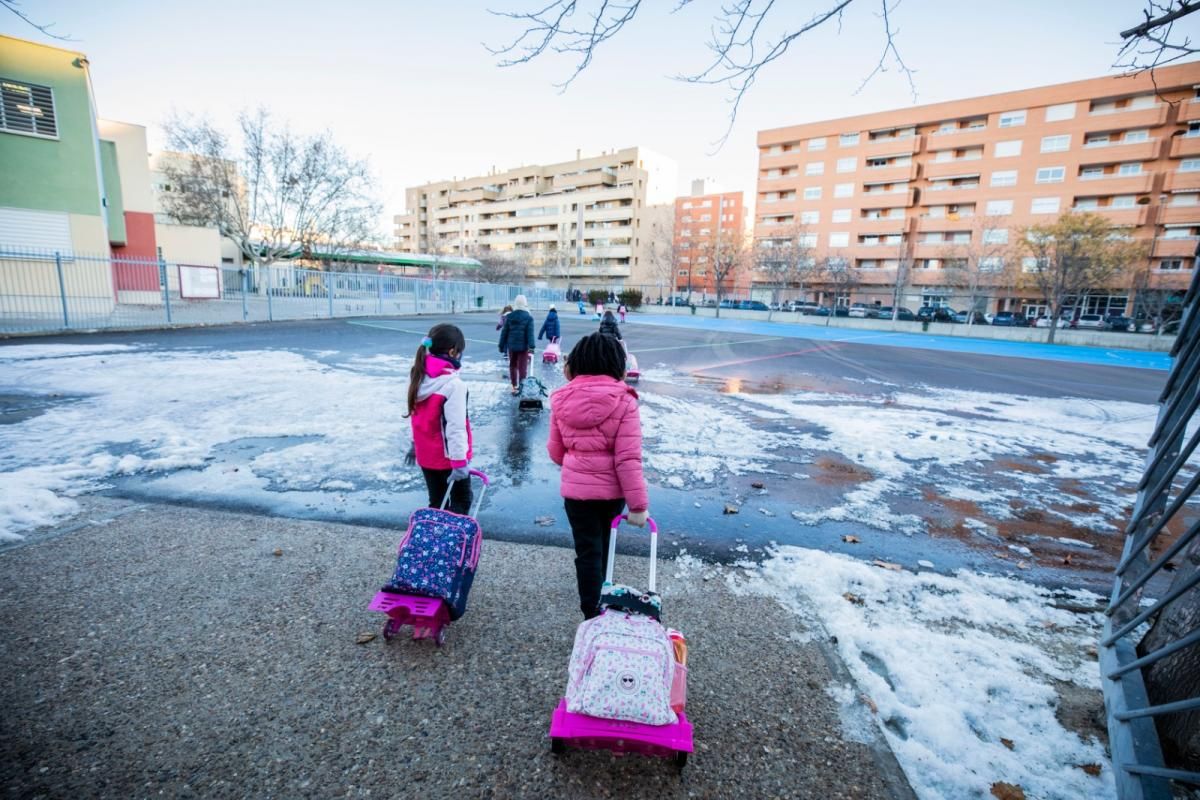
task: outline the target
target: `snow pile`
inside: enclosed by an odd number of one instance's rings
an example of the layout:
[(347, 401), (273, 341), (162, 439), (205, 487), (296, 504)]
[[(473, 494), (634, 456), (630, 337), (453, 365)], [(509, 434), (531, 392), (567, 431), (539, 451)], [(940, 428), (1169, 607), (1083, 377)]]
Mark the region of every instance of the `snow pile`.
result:
[[(1103, 746), (1064, 729), (1055, 716), (1055, 680), (1093, 689), (1100, 685), (1096, 661), (1086, 654), (1101, 627), (1100, 614), (1080, 615), (1052, 608), (1048, 591), (1020, 581), (962, 571), (955, 576), (887, 570), (843, 556), (793, 547), (779, 547), (760, 567), (745, 571), (740, 590), (770, 595), (806, 618), (814, 612), (829, 633), (860, 689), (875, 705), (886, 736), (920, 798), (987, 798), (994, 781), (1021, 785), (1028, 796), (1047, 800), (1114, 797), (1112, 778)], [(1090, 777), (1081, 766), (1101, 765), (1101, 777)], [(1079, 592), (1074, 599), (1092, 602), (1096, 596)], [(830, 689), (845, 701), (844, 686)]]

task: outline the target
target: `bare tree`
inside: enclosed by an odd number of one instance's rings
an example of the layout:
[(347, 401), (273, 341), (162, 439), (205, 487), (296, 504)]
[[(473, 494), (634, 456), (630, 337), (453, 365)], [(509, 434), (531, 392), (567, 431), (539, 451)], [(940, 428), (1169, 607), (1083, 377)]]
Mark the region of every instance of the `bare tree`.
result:
[[(974, 324), (975, 314), (982, 302), (992, 295), (1003, 277), (1010, 274), (1012, 244), (1008, 241), (1008, 217), (999, 215), (980, 215), (975, 218), (969, 232), (970, 240), (964, 243), (955, 243), (946, 249), (946, 257), (942, 266), (948, 282), (967, 302), (967, 327)], [(1005, 231), (1004, 236), (997, 235), (999, 231)]]
[(1193, 56), (1200, 51), (1185, 31), (1176, 32), (1174, 24), (1184, 17), (1200, 10), (1200, 0), (1145, 0), (1145, 7), (1142, 12), (1144, 18), (1141, 23), (1120, 33), (1123, 43), (1119, 51), (1115, 66), (1136, 72), (1149, 70), (1152, 74), (1155, 68)]
[(820, 260), (820, 271), (827, 283), (833, 288), (834, 298), (829, 317), (826, 318), (826, 327), (835, 315), (839, 300), (844, 297), (848, 301), (861, 282), (860, 275), (847, 258), (828, 256)]
[(265, 109), (240, 113), (237, 144), (207, 119), (172, 117), (165, 125), (169, 147), (178, 154), (163, 160), (162, 167), (171, 189), (163, 194), (167, 213), (178, 223), (215, 227), (237, 245), (246, 261), (256, 266), (269, 264), (281, 258), (318, 253), (331, 257), (374, 239), (382, 208), (375, 198), (375, 184), (367, 163), (350, 157), (327, 133), (305, 138), (274, 122)]
[(898, 248), (895, 272), (893, 277), (892, 308), (892, 320), (896, 322), (899, 318), (902, 298), (911, 278), (913, 262), (902, 233)]
[(708, 259), (713, 274), (717, 306), (716, 315), (720, 316), (720, 304), (729, 287), (750, 264), (751, 253), (745, 237), (739, 232), (732, 232), (729, 235), (711, 240), (704, 245), (703, 252)]
[(1134, 271), (1130, 286), (1134, 292), (1133, 316), (1137, 325), (1144, 321), (1151, 324), (1156, 336), (1161, 335), (1163, 324), (1172, 320), (1178, 312), (1185, 290), (1166, 286), (1164, 276), (1153, 269), (1148, 262)]
[(480, 262), (480, 266), (473, 271), (474, 280), (485, 283), (500, 284), (508, 284), (519, 283), (524, 279), (529, 265), (528, 260), (523, 254), (516, 250), (504, 251), (481, 250), (477, 249), (469, 252), (468, 257), (474, 258)]
[(787, 228), (783, 233), (766, 236), (759, 239), (754, 251), (754, 265), (756, 270), (766, 277), (773, 290), (773, 301), (780, 302), (780, 290), (797, 287), (803, 300), (806, 283), (812, 280), (818, 270), (813, 243), (815, 236), (808, 233), (807, 226), (796, 224)]
[(663, 220), (652, 223), (647, 235), (646, 257), (648, 261), (650, 276), (658, 280), (660, 290), (665, 281), (673, 303), (676, 294), (675, 275), (679, 264), (680, 248), (675, 244), (673, 219), (669, 222)]
[(35, 21), (20, 9), (21, 3), (16, 0), (0, 0), (0, 8), (6, 9), (16, 16), (28, 25), (44, 35), (48, 37), (64, 41), (71, 41), (70, 36), (57, 34), (51, 31), (55, 23), (40, 23)]
[(1031, 226), (1023, 229), (1019, 246), (1030, 260), (1029, 268), (1022, 270), (1021, 283), (1038, 293), (1050, 309), (1048, 342), (1053, 344), (1058, 323), (1069, 299), (1076, 302), (1089, 291), (1112, 286), (1124, 272), (1145, 260), (1145, 243), (1129, 240), (1103, 217), (1097, 214), (1068, 212), (1061, 215), (1055, 223)]

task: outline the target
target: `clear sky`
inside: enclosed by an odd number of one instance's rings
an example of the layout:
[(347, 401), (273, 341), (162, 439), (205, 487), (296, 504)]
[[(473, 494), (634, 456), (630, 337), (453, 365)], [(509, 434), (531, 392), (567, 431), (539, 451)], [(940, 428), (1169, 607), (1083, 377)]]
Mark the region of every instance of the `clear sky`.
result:
[[(855, 91), (880, 58), (883, 42), (878, 0), (854, 0), (841, 25), (807, 35), (762, 75), (745, 101), (733, 134), (719, 152), (712, 145), (726, 131), (728, 91), (724, 87), (682, 84), (669, 76), (707, 66), (706, 39), (721, 0), (698, 0), (673, 15), (674, 0), (645, 0), (645, 8), (617, 39), (599, 50), (592, 65), (563, 95), (554, 87), (574, 66), (570, 57), (552, 54), (536, 63), (500, 69), (482, 43), (500, 44), (521, 30), (516, 23), (488, 14), (488, 8), (528, 10), (546, 0), (230, 0), (137, 2), (133, 0), (26, 0), (23, 9), (76, 40), (60, 45), (88, 53), (101, 116), (149, 126), (151, 147), (162, 146), (157, 127), (173, 109), (204, 114), (230, 125), (237, 110), (262, 104), (300, 129), (330, 129), (341, 144), (372, 162), (388, 214), (402, 212), (406, 185), (553, 160), (638, 144), (677, 160), (682, 194), (692, 177), (713, 177), (724, 190), (754, 191), (757, 130), (911, 105), (908, 83), (895, 69), (877, 76), (860, 93)], [(902, 0), (893, 14), (899, 48), (915, 75), (919, 104), (1112, 74), (1119, 31), (1139, 22), (1143, 0)], [(784, 0), (776, 13), (781, 23), (805, 20), (833, 0)], [(0, 33), (53, 43), (9, 14), (2, 13)], [(1187, 23), (1194, 40), (1200, 37), (1200, 18)]]

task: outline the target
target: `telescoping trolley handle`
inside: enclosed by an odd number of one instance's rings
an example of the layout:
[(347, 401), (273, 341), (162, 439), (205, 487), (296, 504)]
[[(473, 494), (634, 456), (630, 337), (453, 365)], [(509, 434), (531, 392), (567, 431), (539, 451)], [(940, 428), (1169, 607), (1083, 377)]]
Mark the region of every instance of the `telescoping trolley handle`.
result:
[[(484, 472), (474, 469), (470, 469), (469, 476), (479, 477), (482, 483), (482, 487), (478, 495), (474, 500), (469, 515), (473, 518), (477, 517), (483, 501), (486, 490), (490, 484), (490, 480)], [(443, 511), (447, 507), (454, 481), (449, 481), (446, 492), (440, 507)]]
[[(650, 533), (650, 557), (648, 591), (656, 592), (657, 545), (658, 535), (658, 528), (653, 518), (647, 517), (646, 523)], [(622, 514), (613, 519), (611, 527), (611, 534), (607, 560), (605, 579), (606, 583), (612, 583), (615, 558), (617, 533), (622, 520), (628, 520), (628, 514)]]

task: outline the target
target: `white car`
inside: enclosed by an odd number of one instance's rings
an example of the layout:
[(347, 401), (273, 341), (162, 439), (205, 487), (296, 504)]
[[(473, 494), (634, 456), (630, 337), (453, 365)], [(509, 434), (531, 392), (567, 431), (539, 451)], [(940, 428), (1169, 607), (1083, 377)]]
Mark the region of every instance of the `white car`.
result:
[[(1035, 327), (1040, 328), (1050, 328), (1050, 318), (1045, 316), (1037, 318), (1035, 323)], [(1064, 318), (1059, 318), (1055, 327), (1061, 329), (1070, 327), (1070, 322)]]
[(1081, 314), (1075, 322), (1075, 327), (1081, 329), (1100, 329), (1104, 327), (1104, 318), (1098, 314)]
[(861, 304), (856, 304), (850, 308), (848, 312), (848, 316), (854, 318), (867, 318), (867, 307)]

